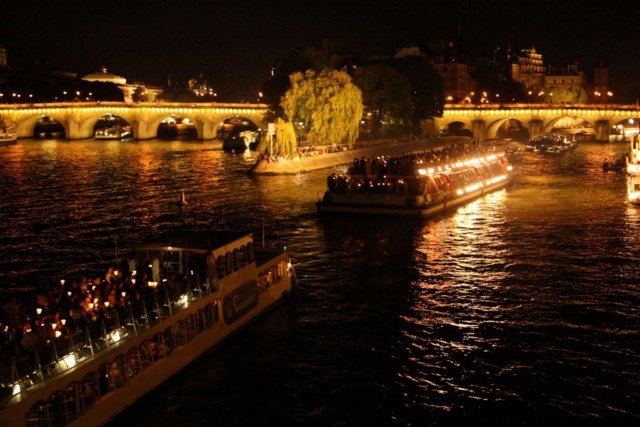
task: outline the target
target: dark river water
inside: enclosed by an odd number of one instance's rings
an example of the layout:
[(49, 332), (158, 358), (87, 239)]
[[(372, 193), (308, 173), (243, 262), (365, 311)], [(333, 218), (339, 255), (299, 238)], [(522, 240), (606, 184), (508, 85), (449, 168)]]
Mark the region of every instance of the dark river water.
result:
[[(93, 269), (99, 273), (115, 255), (115, 242), (120, 252), (160, 231), (187, 227), (252, 231), (258, 240), (264, 223), (268, 245), (288, 246), (300, 280), (295, 297), (263, 318), (215, 352), (202, 358), (118, 418), (114, 425), (288, 425), (300, 423), (330, 425), (448, 425), (456, 421), (506, 425), (615, 420), (628, 424), (640, 420), (640, 210), (625, 204), (625, 176), (602, 172), (601, 163), (624, 152), (625, 144), (586, 143), (558, 158), (528, 154), (515, 171), (515, 185), (431, 220), (355, 217), (317, 218), (314, 206), (331, 170), (295, 176), (248, 177), (247, 172), (255, 156), (224, 153), (218, 143), (149, 141), (140, 143), (28, 141), (0, 149), (0, 281), (2, 289), (26, 289), (49, 277)], [(176, 203), (183, 188), (189, 203), (181, 212)]]

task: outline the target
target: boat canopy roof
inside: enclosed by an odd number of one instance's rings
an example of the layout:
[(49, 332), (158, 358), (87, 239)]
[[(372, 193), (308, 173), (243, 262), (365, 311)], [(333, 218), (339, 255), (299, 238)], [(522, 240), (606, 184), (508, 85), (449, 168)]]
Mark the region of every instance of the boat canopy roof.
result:
[(251, 235), (247, 233), (220, 231), (177, 231), (175, 232), (167, 233), (137, 246), (135, 250), (142, 251), (179, 251), (202, 252), (207, 252), (236, 241), (242, 238), (247, 238), (251, 239)]

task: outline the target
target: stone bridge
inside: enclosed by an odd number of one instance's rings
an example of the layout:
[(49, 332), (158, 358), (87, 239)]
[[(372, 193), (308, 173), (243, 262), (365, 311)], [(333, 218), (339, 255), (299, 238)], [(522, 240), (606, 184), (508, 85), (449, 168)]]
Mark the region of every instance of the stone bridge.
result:
[[(63, 102), (42, 104), (0, 104), (0, 116), (16, 123), (19, 138), (33, 137), (35, 124), (46, 115), (62, 124), (69, 139), (93, 138), (95, 123), (107, 114), (119, 116), (128, 121), (132, 127), (134, 138), (139, 139), (156, 138), (160, 123), (165, 119), (174, 116), (190, 119), (195, 125), (199, 139), (206, 140), (215, 138), (219, 124), (228, 118), (243, 117), (261, 128), (267, 104), (217, 103), (134, 103), (112, 102), (74, 103)], [(496, 104), (472, 105), (446, 104), (443, 117), (433, 119), (429, 132), (436, 133), (440, 129), (455, 123), (471, 131), (475, 138), (495, 137), (501, 125), (508, 120), (515, 120), (528, 130), (530, 137), (550, 131), (563, 118), (581, 119), (596, 130), (596, 140), (607, 141), (613, 125), (632, 118), (638, 120), (639, 116), (636, 105), (606, 105), (586, 104), (582, 105), (518, 104), (500, 105)]]
[(443, 117), (434, 119), (431, 132), (435, 132), (452, 124), (456, 123), (471, 131), (474, 138), (483, 138), (496, 137), (499, 127), (510, 119), (518, 121), (528, 131), (530, 137), (543, 133), (550, 132), (561, 119), (566, 118), (581, 119), (594, 129), (597, 141), (608, 141), (612, 126), (633, 118), (637, 122), (640, 116), (637, 105), (608, 105), (593, 104), (571, 105), (547, 104), (518, 104), (500, 105), (496, 104), (470, 105), (446, 104)]
[(109, 113), (123, 118), (132, 126), (134, 139), (149, 139), (157, 137), (158, 127), (164, 119), (174, 116), (190, 119), (195, 125), (199, 139), (206, 140), (215, 138), (219, 124), (228, 118), (239, 117), (252, 121), (258, 128), (262, 127), (263, 117), (267, 109), (267, 104), (219, 103), (164, 103), (86, 102), (81, 103), (65, 102), (61, 103), (25, 104), (0, 104), (0, 116), (15, 123), (19, 139), (33, 136), (35, 126), (45, 115), (61, 123), (65, 130), (68, 139), (78, 139), (93, 138), (95, 123)]

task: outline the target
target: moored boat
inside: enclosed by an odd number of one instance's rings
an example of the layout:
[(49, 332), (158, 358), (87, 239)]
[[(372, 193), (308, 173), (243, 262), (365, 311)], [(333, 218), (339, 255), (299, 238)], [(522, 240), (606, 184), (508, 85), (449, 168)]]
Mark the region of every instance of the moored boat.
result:
[(94, 134), (94, 139), (103, 140), (119, 140), (123, 141), (132, 139), (133, 135), (132, 135), (130, 126), (119, 125), (115, 125), (96, 130)]
[(638, 134), (635, 134), (630, 142), (629, 150), (626, 161), (627, 181), (627, 199), (632, 204), (640, 206), (640, 142), (638, 139)]
[(237, 150), (256, 149), (257, 143), (258, 133), (254, 131), (248, 130), (240, 132), (233, 132), (227, 136), (223, 140), (223, 149), (228, 150)]
[(0, 146), (12, 145), (17, 143), (17, 134), (14, 123), (9, 122), (4, 120), (0, 117)]
[[(12, 381), (4, 384), (1, 390), (11, 398), (0, 411), (0, 424), (5, 426), (76, 425), (102, 425), (207, 351), (238, 331), (288, 295), (295, 285), (295, 275), (288, 255), (280, 251), (268, 251), (255, 248), (251, 234), (205, 232), (168, 235), (139, 246), (133, 259), (142, 260), (137, 269), (122, 275), (110, 268), (103, 280), (91, 281), (88, 291), (82, 291), (79, 296), (88, 293), (84, 315), (49, 315), (45, 324), (34, 323), (34, 328), (43, 328), (37, 335), (48, 336), (45, 347), (34, 347), (32, 363), (22, 370), (13, 362), (11, 367)], [(80, 290), (61, 279), (57, 287), (62, 300)], [(113, 299), (98, 296), (100, 288), (114, 285)], [(42, 318), (50, 307), (39, 307), (30, 316)], [(35, 333), (29, 328), (24, 335)]]
[(458, 146), (451, 146), (438, 151), (410, 154), (398, 157), (367, 159), (356, 159), (348, 176), (332, 174), (328, 179), (328, 189), (317, 205), (318, 213), (326, 213), (378, 214), (429, 217), (505, 186), (511, 181), (511, 166), (503, 153), (488, 153), (479, 148), (469, 149)]
[(568, 138), (565, 135), (556, 133), (550, 133), (546, 134), (542, 134), (532, 138), (526, 143), (525, 148), (528, 151), (543, 154), (561, 154), (575, 148), (576, 146), (576, 142)]

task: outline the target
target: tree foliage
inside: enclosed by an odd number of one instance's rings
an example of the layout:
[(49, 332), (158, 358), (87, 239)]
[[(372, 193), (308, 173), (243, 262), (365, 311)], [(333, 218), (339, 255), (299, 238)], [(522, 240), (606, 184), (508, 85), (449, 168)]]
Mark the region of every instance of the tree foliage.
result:
[(407, 124), (412, 120), (413, 110), (413, 103), (411, 95), (411, 88), (408, 79), (389, 66), (381, 64), (370, 66), (360, 67), (355, 70), (354, 82), (362, 92), (363, 101), (368, 113), (371, 113), (373, 131), (377, 132), (382, 121), (386, 121), (398, 124)]
[(267, 116), (267, 120), (274, 120), (278, 117), (282, 117), (284, 113), (280, 105), (281, 98), (290, 87), (290, 81), (289, 76), (295, 72), (303, 72), (306, 70), (313, 70), (319, 72), (328, 67), (324, 56), (321, 51), (309, 47), (305, 47), (307, 48), (294, 50), (289, 56), (284, 59), (279, 61), (273, 69), (271, 77), (264, 82), (262, 86), (263, 99), (270, 107), (270, 111)]
[(301, 122), (305, 129), (309, 129), (307, 139), (320, 145), (326, 145), (346, 143), (352, 146), (358, 135), (360, 121), (363, 113), (362, 95), (360, 89), (352, 83), (351, 78), (346, 72), (326, 69), (318, 73), (313, 70), (308, 70), (304, 73), (298, 72), (291, 74), (290, 79), (291, 87), (282, 98), (281, 105), (288, 117), (295, 122)]
[(408, 56), (406, 57), (394, 59), (391, 65), (402, 75), (407, 79), (411, 89), (411, 95), (413, 102), (413, 115), (412, 119), (415, 126), (419, 126), (421, 121), (427, 119), (435, 117), (442, 117), (444, 110), (444, 82), (428, 59), (423, 56)]
[(554, 87), (548, 88), (545, 94), (545, 102), (555, 103), (570, 104), (585, 103), (587, 100), (587, 94), (585, 90), (579, 86), (575, 87)]
[(287, 156), (293, 156), (297, 154), (297, 140), (293, 122), (284, 120), (281, 118), (275, 119), (275, 134), (273, 138), (273, 153), (272, 150), (272, 146), (271, 135), (264, 133), (257, 147), (257, 151), (271, 155), (272, 154)]

